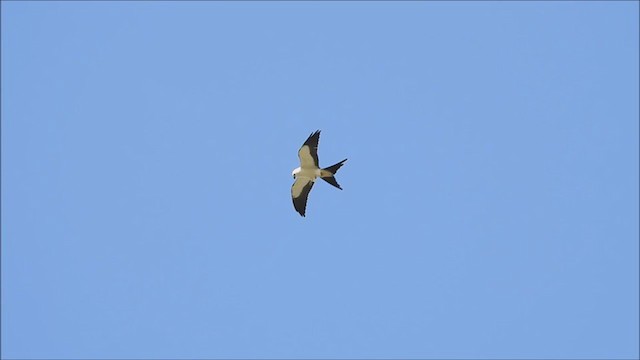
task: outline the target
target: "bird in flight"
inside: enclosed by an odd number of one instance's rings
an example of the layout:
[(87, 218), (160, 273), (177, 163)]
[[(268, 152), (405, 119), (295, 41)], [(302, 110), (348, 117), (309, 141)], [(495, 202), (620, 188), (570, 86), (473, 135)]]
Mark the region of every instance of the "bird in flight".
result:
[(294, 208), (301, 216), (305, 216), (306, 205), (308, 196), (316, 179), (321, 178), (333, 186), (341, 190), (342, 189), (334, 177), (336, 173), (347, 159), (345, 159), (329, 167), (322, 169), (319, 166), (317, 151), (320, 133), (319, 129), (310, 135), (299, 150), (298, 154), (300, 161), (300, 167), (293, 170), (292, 175), (295, 180), (292, 186), (291, 191)]

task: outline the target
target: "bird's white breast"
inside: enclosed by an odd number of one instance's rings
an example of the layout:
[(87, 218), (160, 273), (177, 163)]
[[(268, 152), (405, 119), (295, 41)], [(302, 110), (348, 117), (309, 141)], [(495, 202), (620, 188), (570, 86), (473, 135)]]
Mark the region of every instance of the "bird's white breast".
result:
[(299, 172), (297, 173), (297, 177), (301, 177), (308, 178), (314, 180), (318, 177), (320, 176), (320, 169), (316, 168), (315, 169), (309, 168), (301, 168)]

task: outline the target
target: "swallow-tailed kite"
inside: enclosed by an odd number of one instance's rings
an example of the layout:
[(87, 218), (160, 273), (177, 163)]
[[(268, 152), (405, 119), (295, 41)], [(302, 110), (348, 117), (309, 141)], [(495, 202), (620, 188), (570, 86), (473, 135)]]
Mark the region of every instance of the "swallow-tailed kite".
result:
[(307, 199), (315, 181), (319, 177), (342, 191), (334, 176), (338, 170), (347, 159), (345, 159), (338, 163), (329, 167), (322, 169), (319, 166), (317, 151), (320, 133), (320, 129), (311, 134), (299, 150), (298, 154), (300, 161), (300, 167), (293, 170), (292, 175), (295, 181), (292, 186), (291, 191), (294, 207), (299, 214), (304, 217), (305, 213)]

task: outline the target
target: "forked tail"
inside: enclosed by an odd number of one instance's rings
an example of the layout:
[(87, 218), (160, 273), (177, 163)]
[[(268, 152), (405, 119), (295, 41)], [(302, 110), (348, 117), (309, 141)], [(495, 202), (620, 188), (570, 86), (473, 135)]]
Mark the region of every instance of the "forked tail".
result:
[(338, 184), (334, 176), (337, 172), (347, 160), (348, 159), (344, 159), (344, 160), (329, 167), (322, 169), (321, 174), (321, 178), (333, 186), (338, 188), (342, 190), (341, 186)]

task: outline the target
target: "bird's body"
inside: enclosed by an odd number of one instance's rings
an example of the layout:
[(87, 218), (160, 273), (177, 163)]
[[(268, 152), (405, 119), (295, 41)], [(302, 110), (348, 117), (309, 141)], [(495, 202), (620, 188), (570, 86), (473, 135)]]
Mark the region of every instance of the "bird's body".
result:
[(321, 177), (321, 169), (317, 168), (309, 168), (297, 167), (293, 172), (293, 174), (297, 177), (303, 177), (308, 179), (312, 179), (314, 182), (317, 177)]
[(321, 178), (330, 184), (342, 190), (340, 186), (337, 182), (334, 176), (337, 171), (347, 159), (331, 166), (323, 169), (319, 167), (317, 152), (320, 131), (318, 130), (310, 135), (298, 152), (301, 166), (293, 170), (292, 175), (295, 180), (291, 190), (294, 207), (301, 216), (305, 217), (306, 204), (308, 196), (317, 178)]

